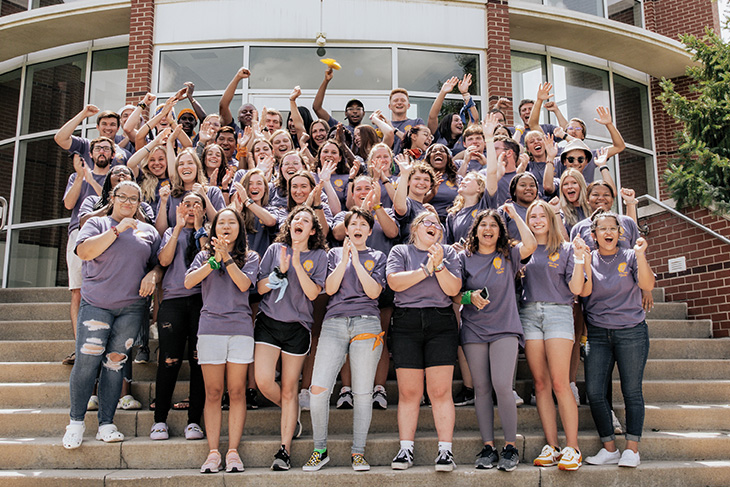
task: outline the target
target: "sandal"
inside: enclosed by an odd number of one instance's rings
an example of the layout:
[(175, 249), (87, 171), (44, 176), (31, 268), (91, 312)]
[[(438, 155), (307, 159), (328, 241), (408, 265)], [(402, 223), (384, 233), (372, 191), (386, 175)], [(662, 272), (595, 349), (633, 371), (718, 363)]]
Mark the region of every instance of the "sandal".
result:
[(189, 398), (187, 398), (179, 402), (173, 404), (172, 409), (175, 410), (188, 410), (190, 405), (189, 402)]
[(107, 424), (99, 426), (99, 428), (96, 436), (96, 440), (103, 441), (106, 443), (121, 442), (125, 439), (124, 435), (122, 434), (114, 424)]
[(156, 398), (152, 400), (149, 406), (149, 410), (154, 411), (156, 407)]
[(236, 449), (231, 449), (227, 452), (226, 459), (226, 472), (230, 473), (239, 472), (244, 472), (244, 467), (242, 461)]
[(75, 352), (73, 352), (63, 359), (62, 364), (65, 365), (69, 365), (73, 366), (75, 362)]
[(75, 449), (81, 446), (83, 440), (83, 436), (85, 429), (85, 425), (83, 424), (78, 425), (74, 424), (69, 424), (66, 428), (66, 433), (65, 433), (62, 441), (64, 448), (69, 449)]
[(117, 409), (130, 410), (138, 410), (142, 407), (141, 403), (137, 400), (130, 394), (129, 394), (122, 397), (118, 400)]
[(221, 456), (218, 450), (211, 450), (205, 462), (201, 467), (200, 472), (203, 473), (218, 473), (222, 465), (221, 462)]

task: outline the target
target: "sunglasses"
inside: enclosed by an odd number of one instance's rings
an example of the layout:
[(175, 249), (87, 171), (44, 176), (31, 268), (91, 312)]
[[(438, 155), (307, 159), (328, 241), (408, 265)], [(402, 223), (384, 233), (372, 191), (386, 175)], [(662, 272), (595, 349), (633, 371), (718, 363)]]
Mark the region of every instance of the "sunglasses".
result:
[(566, 159), (569, 163), (573, 163), (578, 162), (576, 163), (582, 164), (586, 159), (585, 157), (581, 156), (577, 157), (570, 156), (566, 157)]

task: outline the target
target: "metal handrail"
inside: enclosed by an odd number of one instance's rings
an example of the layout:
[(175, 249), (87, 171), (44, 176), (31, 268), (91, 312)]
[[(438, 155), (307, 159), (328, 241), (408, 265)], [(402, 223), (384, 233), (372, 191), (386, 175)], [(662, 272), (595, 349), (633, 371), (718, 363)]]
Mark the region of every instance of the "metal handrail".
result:
[(723, 236), (685, 215), (648, 194), (645, 194), (636, 198), (639, 202), (646, 201), (653, 203), (690, 224), (702, 230), (725, 243), (730, 245), (730, 239)]

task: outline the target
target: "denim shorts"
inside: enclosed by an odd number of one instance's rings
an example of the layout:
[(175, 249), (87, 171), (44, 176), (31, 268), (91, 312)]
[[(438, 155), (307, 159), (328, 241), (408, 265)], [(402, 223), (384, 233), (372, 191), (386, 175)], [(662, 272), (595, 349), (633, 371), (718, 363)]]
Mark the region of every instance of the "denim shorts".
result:
[(253, 337), (242, 335), (209, 335), (203, 334), (198, 336), (197, 348), (198, 356), (198, 363), (201, 365), (221, 365), (227, 362), (239, 364), (249, 364), (253, 362), (254, 356), (254, 342)]
[(542, 302), (529, 302), (521, 304), (519, 314), (523, 327), (525, 340), (546, 340), (554, 338), (560, 338), (574, 341), (573, 305)]

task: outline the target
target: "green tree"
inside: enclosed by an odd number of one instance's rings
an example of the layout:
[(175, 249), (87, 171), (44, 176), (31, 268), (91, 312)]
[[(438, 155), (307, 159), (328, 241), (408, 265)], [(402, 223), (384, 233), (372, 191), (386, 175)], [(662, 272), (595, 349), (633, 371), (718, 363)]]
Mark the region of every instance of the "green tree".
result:
[(663, 102), (666, 111), (684, 128), (677, 133), (678, 146), (677, 157), (671, 161), (664, 176), (672, 195), (679, 207), (696, 206), (712, 207), (716, 213), (730, 213), (730, 44), (723, 41), (720, 36), (707, 27), (702, 38), (692, 35), (683, 35), (679, 37), (699, 65), (688, 67), (686, 73), (691, 81), (688, 96), (679, 95), (671, 81), (664, 78), (660, 84), (664, 92), (657, 98)]

